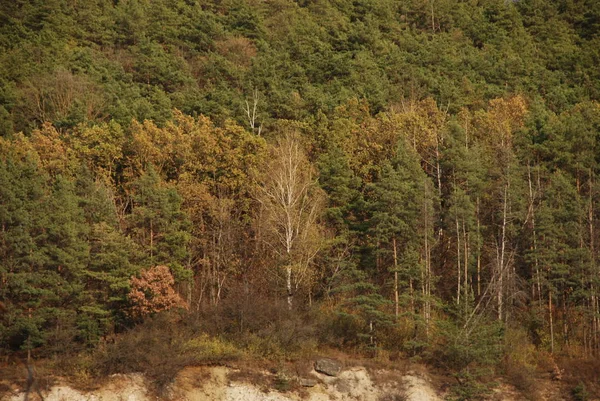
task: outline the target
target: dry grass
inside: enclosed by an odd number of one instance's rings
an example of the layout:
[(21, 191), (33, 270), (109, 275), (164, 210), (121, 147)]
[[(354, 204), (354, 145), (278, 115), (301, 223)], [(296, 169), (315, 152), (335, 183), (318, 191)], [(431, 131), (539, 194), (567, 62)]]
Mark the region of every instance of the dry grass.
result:
[[(2, 399), (8, 394), (13, 394), (25, 390), (27, 387), (28, 372), (26, 362), (26, 358), (20, 358), (14, 357), (0, 364), (0, 399)], [(33, 380), (30, 391), (44, 391), (48, 389), (55, 383), (55, 379), (51, 365), (46, 361), (42, 362), (32, 362), (33, 370)]]
[(562, 358), (557, 362), (559, 366), (564, 372), (563, 377), (563, 381), (566, 387), (573, 389), (582, 384), (584, 385), (591, 398), (600, 398), (600, 359), (592, 357), (586, 358)]

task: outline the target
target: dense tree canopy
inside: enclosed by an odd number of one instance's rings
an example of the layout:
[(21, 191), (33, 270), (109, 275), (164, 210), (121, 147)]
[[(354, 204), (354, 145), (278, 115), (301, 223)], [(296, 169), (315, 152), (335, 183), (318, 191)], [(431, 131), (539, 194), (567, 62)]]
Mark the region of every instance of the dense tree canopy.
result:
[[(503, 334), (499, 327), (523, 331), (540, 352), (582, 355), (600, 353), (599, 211), (600, 69), (600, 7), (595, 0), (449, 1), (341, 0), (263, 1), (151, 0), (26, 1), (0, 3), (0, 301), (6, 310), (0, 317), (0, 353), (31, 351), (52, 354), (67, 342), (77, 349), (96, 346), (104, 336), (120, 332), (159, 311), (184, 306), (189, 315), (214, 311), (241, 331), (254, 331), (247, 302), (285, 303), (290, 312), (312, 310), (327, 316), (338, 343), (361, 349), (385, 349), (433, 358), (441, 348), (461, 353), (485, 336), (489, 346)], [(172, 301), (152, 305), (152, 285)], [(165, 283), (150, 282), (148, 277), (158, 270)]]

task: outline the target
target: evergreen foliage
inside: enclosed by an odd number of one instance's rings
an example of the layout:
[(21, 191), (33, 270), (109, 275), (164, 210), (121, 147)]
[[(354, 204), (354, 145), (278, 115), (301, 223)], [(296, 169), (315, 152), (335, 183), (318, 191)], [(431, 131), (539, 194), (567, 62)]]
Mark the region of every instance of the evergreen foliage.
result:
[[(153, 314), (129, 312), (142, 301), (140, 279), (159, 266), (172, 302), (151, 312), (186, 304), (188, 318), (218, 317), (213, 330), (244, 335), (267, 354), (273, 350), (260, 338), (271, 322), (254, 309), (291, 319), (276, 337), (284, 345), (301, 324), (292, 317), (306, 311), (328, 318), (334, 344), (361, 349), (388, 349), (434, 360), (440, 356), (459, 378), (476, 375), (470, 367), (488, 369), (507, 327), (524, 329), (539, 352), (580, 357), (600, 354), (599, 184), (600, 164), (600, 9), (596, 1), (491, 0), (477, 1), (224, 0), (30, 1), (0, 2), (0, 310), (0, 353), (52, 354), (94, 347)], [(286, 166), (285, 149), (297, 152)], [(278, 307), (287, 292), (287, 312)]]

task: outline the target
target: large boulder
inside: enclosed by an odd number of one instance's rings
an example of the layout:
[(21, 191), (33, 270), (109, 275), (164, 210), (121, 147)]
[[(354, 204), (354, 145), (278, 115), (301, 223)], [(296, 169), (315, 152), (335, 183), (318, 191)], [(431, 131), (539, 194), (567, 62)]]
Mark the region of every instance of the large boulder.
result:
[(315, 361), (314, 367), (315, 371), (326, 375), (335, 377), (341, 372), (342, 368), (342, 364), (338, 361), (328, 358), (323, 358)]

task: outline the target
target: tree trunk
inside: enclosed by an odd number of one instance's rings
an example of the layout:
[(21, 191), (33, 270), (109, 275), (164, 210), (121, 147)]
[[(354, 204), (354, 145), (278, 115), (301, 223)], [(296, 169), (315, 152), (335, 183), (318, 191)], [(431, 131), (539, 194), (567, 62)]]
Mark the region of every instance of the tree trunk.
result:
[(289, 264), (286, 268), (286, 279), (287, 297), (288, 309), (292, 311), (293, 298), (292, 277), (292, 269), (290, 265)]
[(497, 298), (498, 320), (503, 320), (504, 294), (504, 285), (506, 241), (506, 237), (508, 206), (508, 182), (507, 182), (504, 189), (503, 210), (500, 251), (498, 257), (498, 281)]
[(548, 296), (548, 306), (549, 320), (550, 330), (551, 350), (551, 354), (554, 354), (554, 335), (553, 318), (552, 305), (553, 307), (552, 298), (552, 292), (550, 288), (549, 287)]
[(150, 220), (150, 264), (153, 265), (153, 239), (154, 235), (153, 228), (153, 222), (154, 221)]
[(592, 354), (595, 354), (598, 348), (598, 335), (599, 323), (598, 316), (596, 287), (594, 281), (598, 274), (596, 266), (595, 244), (594, 237), (594, 206), (593, 189), (594, 187), (593, 172), (590, 168), (589, 177), (589, 206), (588, 211), (590, 262), (590, 275), (589, 279), (590, 283), (590, 310), (592, 317), (590, 339), (589, 341)]
[(461, 260), (461, 252), (460, 233), (458, 216), (456, 213), (455, 217), (456, 231), (456, 237), (457, 245), (456, 243), (457, 251), (457, 287), (456, 291), (457, 297), (457, 304), (460, 305), (461, 295), (461, 277), (462, 273)]
[(398, 276), (398, 270), (397, 251), (397, 247), (396, 238), (394, 237), (392, 243), (393, 241), (393, 247), (394, 269), (394, 287), (395, 309), (395, 316), (396, 320), (398, 319), (399, 315), (399, 299)]
[(468, 296), (468, 270), (469, 248), (469, 241), (468, 234), (466, 230), (464, 218), (462, 221), (463, 240), (464, 250), (463, 255), (464, 253), (464, 261), (463, 265), (464, 273), (464, 280), (463, 284), (464, 298), (465, 302), (467, 302)]
[(536, 297), (536, 292), (537, 292), (537, 298), (540, 305), (542, 304), (542, 298), (541, 281), (538, 257), (537, 256), (537, 238), (535, 216), (535, 212), (534, 201), (535, 203), (534, 193), (532, 187), (531, 170), (528, 162), (528, 174), (529, 200), (529, 212), (531, 217), (532, 235), (532, 250), (534, 257), (534, 261), (535, 279), (536, 283), (537, 291), (533, 291), (532, 289), (532, 298), (535, 299)]
[(427, 201), (429, 193), (426, 181), (425, 183), (424, 212), (424, 231), (425, 271), (423, 283), (424, 291), (424, 306), (425, 330), (426, 338), (429, 338), (429, 330), (431, 314), (431, 302), (430, 298), (431, 290), (431, 251), (429, 241), (429, 227), (430, 219)]
[(479, 196), (478, 198), (477, 196), (476, 205), (477, 231), (477, 242), (478, 240), (477, 247), (477, 297), (481, 296), (481, 247), (480, 243), (481, 239), (480, 218), (479, 214), (480, 202)]

